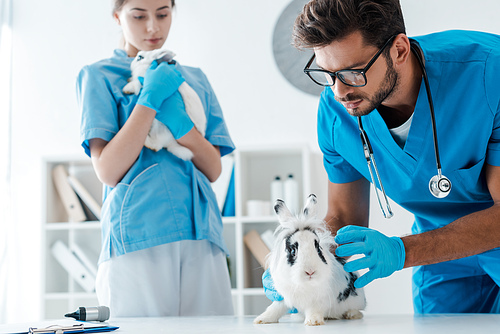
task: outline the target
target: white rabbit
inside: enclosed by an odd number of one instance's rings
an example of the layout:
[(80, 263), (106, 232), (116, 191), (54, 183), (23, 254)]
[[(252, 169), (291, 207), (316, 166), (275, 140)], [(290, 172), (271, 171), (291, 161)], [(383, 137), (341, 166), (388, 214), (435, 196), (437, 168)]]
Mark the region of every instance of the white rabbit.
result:
[(337, 257), (330, 252), (331, 246), (335, 245), (332, 235), (327, 230), (324, 222), (316, 218), (316, 195), (310, 194), (305, 207), (300, 215), (293, 216), (282, 200), (278, 199), (275, 204), (274, 209), (278, 215), (280, 224), (275, 231), (275, 243), (272, 251), (268, 256), (268, 263), (276, 291), (285, 298), (281, 301), (275, 301), (260, 315), (254, 320), (254, 324), (276, 323), (290, 308), (294, 307), (305, 316), (305, 325), (324, 325), (324, 319), (360, 319), (364, 315), (359, 311), (365, 308), (366, 302), (363, 289), (356, 289), (354, 285), (357, 275), (353, 273), (348, 273), (343, 269), (344, 259)]
[[(189, 149), (181, 145), (177, 142), (168, 128), (155, 118), (145, 142), (145, 146), (155, 151), (165, 148), (178, 157), (184, 160), (190, 160), (194, 154)], [(152, 61), (158, 59), (159, 61), (171, 61), (176, 54), (168, 50), (159, 49), (151, 51), (139, 51), (137, 55), (131, 64), (132, 76), (127, 85), (123, 88), (123, 92), (127, 94), (134, 94), (138, 95), (142, 87), (138, 78), (144, 76)], [(207, 119), (201, 100), (195, 91), (184, 81), (178, 89), (184, 101), (186, 111), (193, 122), (197, 130), (204, 136), (205, 134)]]

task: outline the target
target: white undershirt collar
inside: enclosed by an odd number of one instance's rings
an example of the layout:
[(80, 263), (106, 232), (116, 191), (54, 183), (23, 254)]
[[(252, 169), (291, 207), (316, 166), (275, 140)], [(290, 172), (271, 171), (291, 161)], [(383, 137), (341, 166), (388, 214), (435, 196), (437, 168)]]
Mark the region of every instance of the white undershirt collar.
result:
[(409, 132), (413, 117), (414, 113), (412, 113), (412, 114), (408, 120), (403, 124), (398, 127), (390, 129), (389, 130), (393, 138), (396, 142), (401, 148), (404, 148), (404, 146), (408, 137)]

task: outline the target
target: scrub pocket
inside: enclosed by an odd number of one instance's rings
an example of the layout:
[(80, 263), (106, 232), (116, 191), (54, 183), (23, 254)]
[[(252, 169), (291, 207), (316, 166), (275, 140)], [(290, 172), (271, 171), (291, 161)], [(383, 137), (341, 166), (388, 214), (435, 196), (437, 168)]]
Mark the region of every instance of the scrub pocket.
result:
[(112, 227), (112, 241), (116, 247), (117, 254), (121, 254), (162, 243), (171, 241), (172, 234), (182, 229), (182, 220), (175, 217), (185, 217), (188, 209), (185, 205), (174, 205), (174, 203), (184, 203), (177, 198), (189, 198), (189, 190), (177, 189), (173, 192), (164, 178), (159, 164), (154, 164), (143, 171), (134, 178), (130, 184), (119, 183), (109, 195), (107, 199), (109, 203), (109, 215)]
[(457, 192), (460, 199), (467, 201), (471, 200), (480, 201), (491, 201), (491, 197), (485, 180), (483, 167), (485, 160), (484, 158), (470, 168), (459, 169), (450, 174), (450, 178), (452, 182), (455, 180), (460, 183), (459, 187), (452, 187), (452, 193)]

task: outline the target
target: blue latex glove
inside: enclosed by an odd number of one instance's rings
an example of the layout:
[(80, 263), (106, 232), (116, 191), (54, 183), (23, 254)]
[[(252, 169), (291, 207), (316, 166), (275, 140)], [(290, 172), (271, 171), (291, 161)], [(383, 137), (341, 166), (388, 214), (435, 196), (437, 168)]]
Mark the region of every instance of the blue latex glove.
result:
[[(274, 283), (271, 276), (270, 269), (266, 269), (263, 274), (262, 277), (262, 281), (265, 294), (267, 298), (274, 302), (275, 301), (282, 301), (284, 298), (275, 290)], [(296, 308), (292, 308), (289, 312), (290, 313), (298, 313), (297, 309)]]
[(275, 301), (282, 301), (284, 298), (275, 290), (274, 283), (271, 276), (270, 271), (270, 269), (266, 269), (263, 274), (262, 277), (262, 281), (265, 294), (267, 298), (274, 302)]
[(177, 90), (172, 95), (163, 102), (160, 107), (160, 112), (157, 113), (155, 118), (167, 126), (176, 140), (182, 137), (190, 131), (194, 126), (192, 121), (187, 113), (185, 109), (185, 105), (183, 99), (181, 95)]
[(357, 254), (364, 254), (364, 257), (348, 262), (344, 265), (344, 269), (348, 272), (352, 272), (367, 268), (370, 270), (357, 279), (353, 285), (357, 288), (363, 287), (375, 279), (386, 277), (403, 268), (405, 260), (405, 249), (402, 240), (398, 237), (388, 237), (381, 233), (375, 230), (358, 226), (350, 225), (342, 228), (338, 231), (334, 241), (340, 245), (335, 251), (336, 255), (342, 257), (351, 256)]
[(143, 86), (138, 99), (137, 103), (155, 110), (158, 114), (162, 111), (161, 107), (164, 101), (177, 91), (179, 87), (184, 81), (184, 80), (177, 70), (175, 70), (175, 66), (164, 62), (159, 65), (156, 61), (153, 61), (145, 76), (142, 81)]

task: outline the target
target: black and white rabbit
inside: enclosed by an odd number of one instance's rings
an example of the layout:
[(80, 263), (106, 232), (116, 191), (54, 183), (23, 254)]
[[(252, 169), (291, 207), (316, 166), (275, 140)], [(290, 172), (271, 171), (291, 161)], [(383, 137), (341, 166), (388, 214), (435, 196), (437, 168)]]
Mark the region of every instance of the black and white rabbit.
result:
[(316, 195), (310, 194), (305, 207), (299, 215), (293, 216), (282, 200), (278, 199), (275, 204), (274, 209), (278, 216), (280, 224), (275, 231), (275, 243), (272, 251), (268, 256), (268, 263), (276, 291), (285, 298), (281, 301), (275, 301), (260, 315), (254, 320), (254, 324), (276, 323), (290, 308), (294, 307), (305, 316), (304, 324), (313, 326), (324, 324), (324, 319), (360, 319), (364, 315), (359, 311), (365, 308), (366, 302), (363, 289), (356, 289), (354, 285), (357, 275), (353, 273), (348, 273), (343, 269), (344, 259), (337, 257), (329, 251), (335, 243), (331, 234), (326, 228), (324, 221), (316, 218)]
[[(131, 64), (132, 76), (127, 85), (123, 88), (123, 92), (127, 94), (134, 94), (138, 95), (142, 87), (138, 77), (143, 77), (153, 60), (165, 61), (170, 62), (176, 54), (168, 50), (158, 49), (150, 51), (139, 51), (137, 55)], [(151, 128), (145, 142), (145, 146), (155, 151), (165, 148), (175, 155), (184, 160), (190, 160), (194, 154), (189, 149), (181, 145), (177, 142), (168, 128), (161, 122), (155, 119), (152, 124)], [(186, 111), (198, 131), (204, 136), (205, 134), (207, 119), (201, 100), (195, 91), (184, 81), (178, 89), (184, 101)]]

